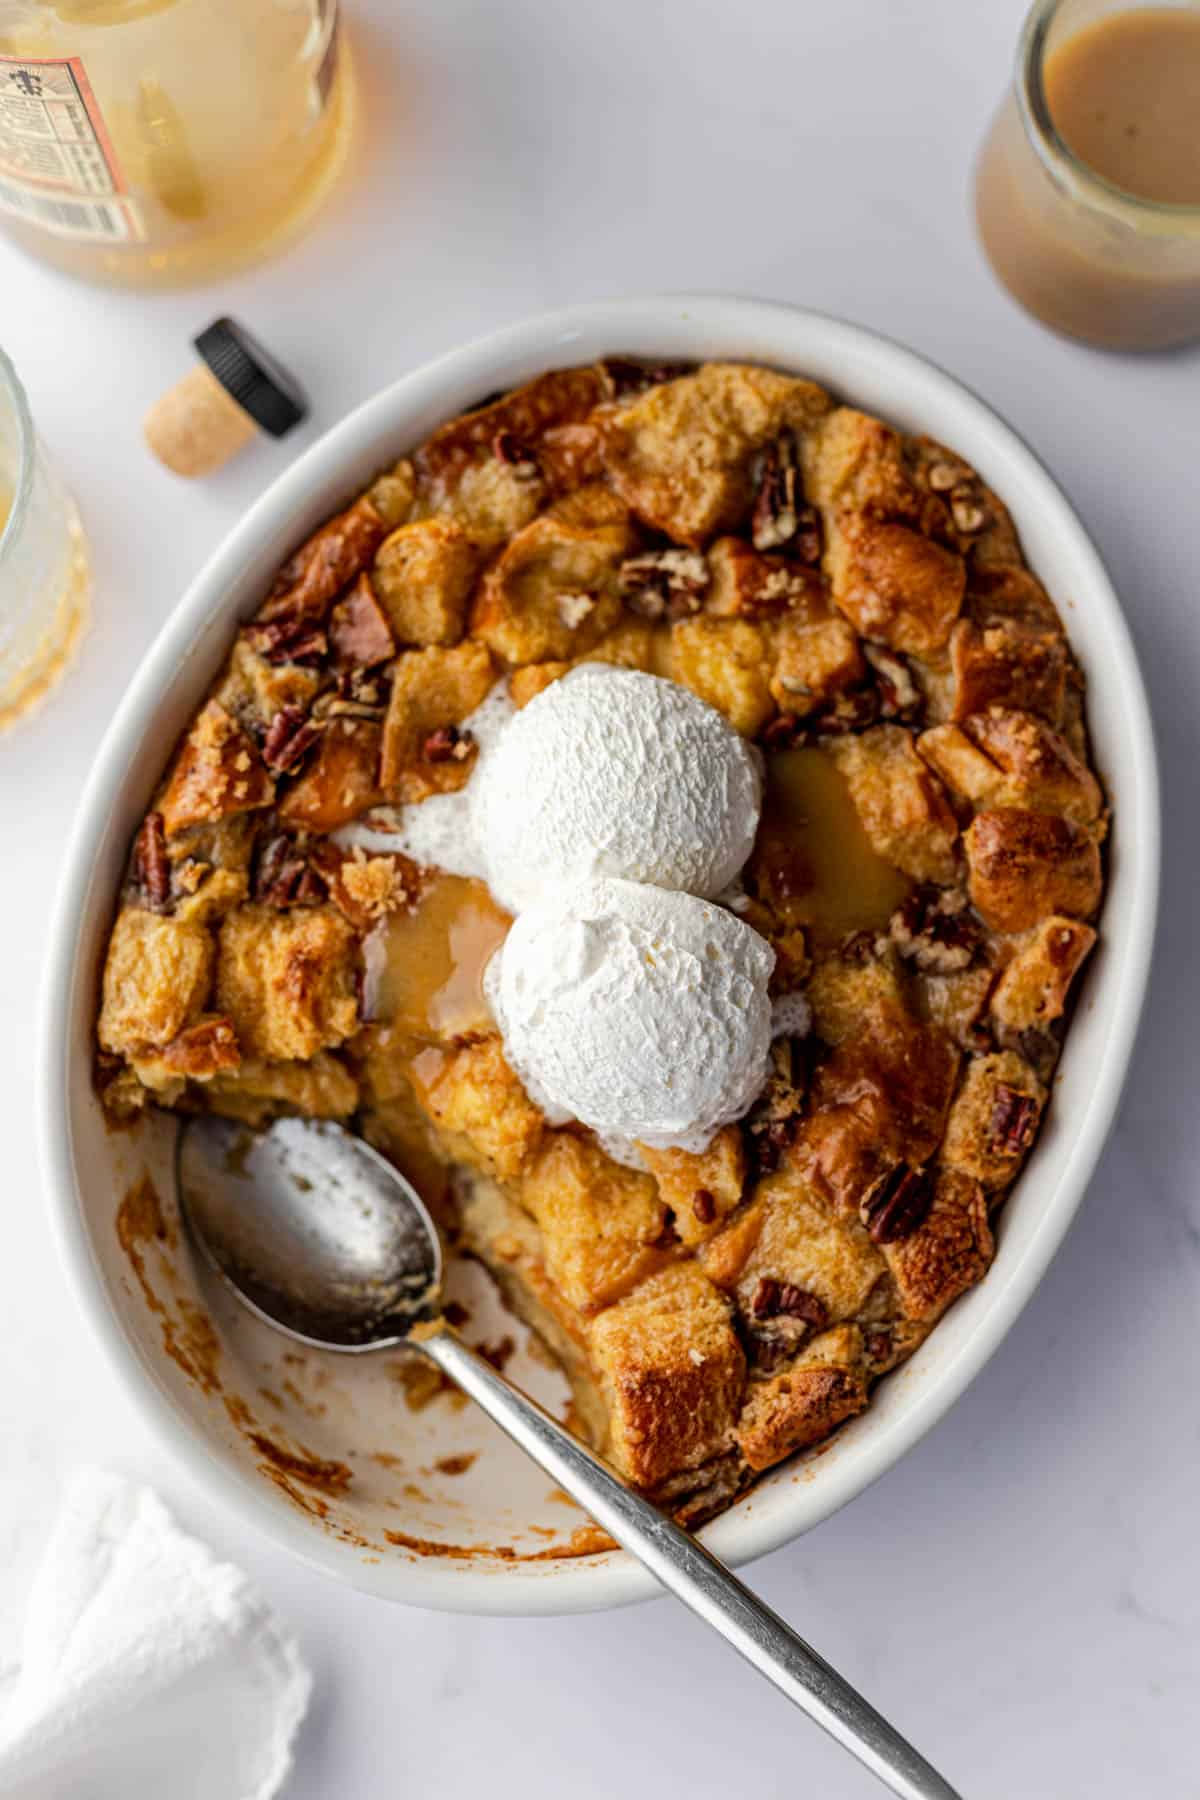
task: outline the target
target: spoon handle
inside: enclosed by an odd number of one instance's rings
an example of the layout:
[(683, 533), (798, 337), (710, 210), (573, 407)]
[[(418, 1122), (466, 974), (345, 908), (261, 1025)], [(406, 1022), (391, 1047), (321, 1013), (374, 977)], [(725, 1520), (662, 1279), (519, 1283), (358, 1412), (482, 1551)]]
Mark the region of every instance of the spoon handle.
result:
[(518, 1390), (447, 1328), (421, 1340), (419, 1347), (617, 1540), (652, 1572), (659, 1582), (718, 1632), (767, 1679), (843, 1745), (902, 1800), (962, 1800), (960, 1796), (903, 1737), (828, 1664), (693, 1537), (629, 1487), (533, 1400)]

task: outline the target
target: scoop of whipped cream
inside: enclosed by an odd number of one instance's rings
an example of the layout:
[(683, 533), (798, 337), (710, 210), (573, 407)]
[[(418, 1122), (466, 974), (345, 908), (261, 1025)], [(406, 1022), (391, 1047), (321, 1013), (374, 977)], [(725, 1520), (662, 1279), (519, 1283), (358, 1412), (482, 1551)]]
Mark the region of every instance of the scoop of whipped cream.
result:
[(373, 850), (395, 849), (454, 874), (483, 878), (502, 907), (515, 912), (539, 899), (561, 882), (610, 875), (712, 897), (735, 881), (753, 846), (761, 809), (762, 785), (759, 756), (713, 707), (677, 684), (641, 672), (584, 664), (554, 683), (517, 712), (500, 682), (465, 725), (478, 745), (478, 761), (466, 788), (415, 805), (375, 811), (372, 824), (357, 822), (337, 834), (339, 842)]
[(530, 1094), (555, 1123), (572, 1117), (614, 1143), (702, 1151), (721, 1126), (743, 1115), (766, 1081), (772, 1031), (768, 982), (776, 957), (761, 935), (724, 908), (689, 894), (609, 877), (559, 887), (518, 916), (486, 974), (487, 997), (504, 1035), (507, 1056)]
[(717, 711), (683, 686), (639, 671), (584, 664), (546, 688), (509, 722), (471, 780), (470, 820), (494, 896), (513, 912), (539, 901), (555, 883), (608, 875), (711, 898), (734, 881), (752, 850), (761, 807), (761, 772), (757, 755)]

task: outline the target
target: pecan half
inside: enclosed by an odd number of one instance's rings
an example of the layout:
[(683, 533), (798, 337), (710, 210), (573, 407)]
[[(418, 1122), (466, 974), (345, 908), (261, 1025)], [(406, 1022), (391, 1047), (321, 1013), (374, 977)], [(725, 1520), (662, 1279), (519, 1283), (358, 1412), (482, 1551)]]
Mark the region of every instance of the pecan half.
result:
[(475, 741), (471, 732), (451, 724), (439, 728), (430, 734), (423, 742), (421, 754), (424, 761), (435, 764), (451, 761), (464, 761), (470, 754)]
[(924, 713), (924, 696), (915, 681), (908, 663), (903, 656), (869, 642), (863, 642), (861, 646), (864, 656), (874, 671), (879, 695), (879, 709), (881, 718), (915, 724)]
[(652, 620), (666, 616), (673, 620), (699, 611), (710, 578), (707, 560), (701, 551), (669, 548), (629, 557), (622, 563), (619, 574), (620, 588), (628, 608), (640, 616)]
[(927, 1170), (913, 1169), (902, 1163), (897, 1165), (872, 1187), (861, 1204), (860, 1215), (872, 1240), (878, 1244), (892, 1243), (910, 1236), (923, 1223), (929, 1212), (933, 1196), (933, 1179)]
[(828, 1311), (819, 1297), (795, 1284), (781, 1281), (772, 1277), (761, 1277), (751, 1298), (750, 1309), (756, 1320), (783, 1316), (802, 1321), (815, 1329), (822, 1329), (828, 1322)]
[(821, 561), (822, 537), (819, 516), (814, 508), (804, 503), (794, 435), (786, 430), (768, 446), (764, 453), (752, 515), (751, 540), (754, 548), (761, 552), (785, 548), (801, 562), (812, 565)]
[(133, 859), (134, 876), (145, 908), (152, 911), (164, 911), (169, 904), (171, 888), (171, 871), (167, 853), (163, 815), (157, 811), (151, 811), (145, 818), (135, 840)]
[(997, 1086), (990, 1124), (991, 1148), (993, 1152), (1015, 1157), (1023, 1154), (1033, 1141), (1038, 1121), (1039, 1107), (1036, 1099), (1004, 1084)]
[(301, 707), (284, 706), (272, 718), (263, 741), (261, 754), (264, 762), (273, 772), (280, 773), (291, 771), (298, 767), (303, 758), (319, 739), (323, 728), (320, 722), (307, 716)]
[(265, 623), (253, 624), (247, 628), (246, 635), (253, 649), (265, 660), (273, 665), (288, 663), (310, 666), (317, 666), (328, 652), (327, 632), (298, 615), (277, 618)]
[(921, 971), (939, 974), (955, 973), (968, 968), (975, 959), (982, 942), (982, 930), (970, 909), (966, 895), (959, 890), (924, 885), (910, 894), (893, 915), (889, 924), (890, 936), (901, 956), (916, 963)]

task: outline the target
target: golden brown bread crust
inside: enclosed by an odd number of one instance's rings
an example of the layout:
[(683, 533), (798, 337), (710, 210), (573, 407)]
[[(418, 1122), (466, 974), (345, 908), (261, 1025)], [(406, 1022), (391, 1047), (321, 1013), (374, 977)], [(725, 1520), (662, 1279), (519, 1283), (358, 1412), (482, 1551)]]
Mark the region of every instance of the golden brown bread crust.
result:
[(1024, 932), (1055, 912), (1086, 919), (1098, 909), (1102, 888), (1101, 856), (1095, 839), (1085, 828), (1059, 816), (1010, 807), (1000, 807), (977, 814), (964, 838), (968, 864), (968, 886), (972, 902), (986, 923), (1000, 932)]
[[(483, 1259), (569, 1372), (583, 1426), (630, 1479), (693, 1522), (729, 1503), (758, 1473), (862, 1411), (873, 1382), (913, 1352), (953, 1300), (984, 1276), (994, 1250), (989, 1214), (1020, 1171), (1044, 1112), (1074, 980), (1095, 942), (1107, 814), (1088, 753), (1080, 678), (1053, 604), (1024, 561), (1005, 506), (951, 450), (842, 405), (801, 378), (730, 363), (681, 370), (618, 360), (550, 373), (445, 425), (318, 531), (287, 561), (172, 759), (136, 839), (111, 936), (97, 1027), (99, 1079), (110, 1110), (206, 1106), (258, 1127), (283, 1111), (352, 1121), (444, 1210), (453, 1184), (462, 1246)], [(329, 835), (374, 807), (461, 788), (476, 754), (462, 723), (501, 677), (518, 706), (588, 659), (665, 674), (699, 694), (764, 750), (769, 792), (808, 757), (820, 766), (796, 818), (766, 820), (746, 875), (745, 916), (776, 948), (774, 996), (805, 996), (813, 1022), (808, 1038), (779, 1040), (764, 1094), (702, 1154), (645, 1151), (643, 1172), (617, 1165), (586, 1130), (550, 1125), (513, 1074), (480, 995), (444, 1015), (379, 986), (391, 943), (428, 962), (435, 999), (458, 980), (447, 932), (484, 908), (490, 945), (505, 922), (479, 890), (453, 928), (438, 923), (449, 879), (401, 858), (344, 850)], [(875, 887), (874, 913), (833, 928), (838, 868)], [(813, 805), (833, 809), (824, 851)]]

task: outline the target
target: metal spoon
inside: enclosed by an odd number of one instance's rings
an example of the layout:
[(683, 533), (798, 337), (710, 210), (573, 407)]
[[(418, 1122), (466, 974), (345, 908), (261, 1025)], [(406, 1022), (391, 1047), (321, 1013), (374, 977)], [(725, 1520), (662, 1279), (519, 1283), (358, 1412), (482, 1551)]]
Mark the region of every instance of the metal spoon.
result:
[(258, 1315), (294, 1339), (322, 1349), (359, 1352), (409, 1345), (432, 1360), (667, 1588), (904, 1800), (961, 1800), (961, 1796), (839, 1675), (692, 1536), (631, 1489), (606, 1465), (461, 1340), (440, 1314), (442, 1259), (437, 1231), (417, 1193), (395, 1168), (358, 1138), (333, 1123), (282, 1119), (261, 1135), (230, 1121), (205, 1116), (188, 1122), (179, 1138), (177, 1173), (182, 1209), (200, 1243), (233, 1291)]

